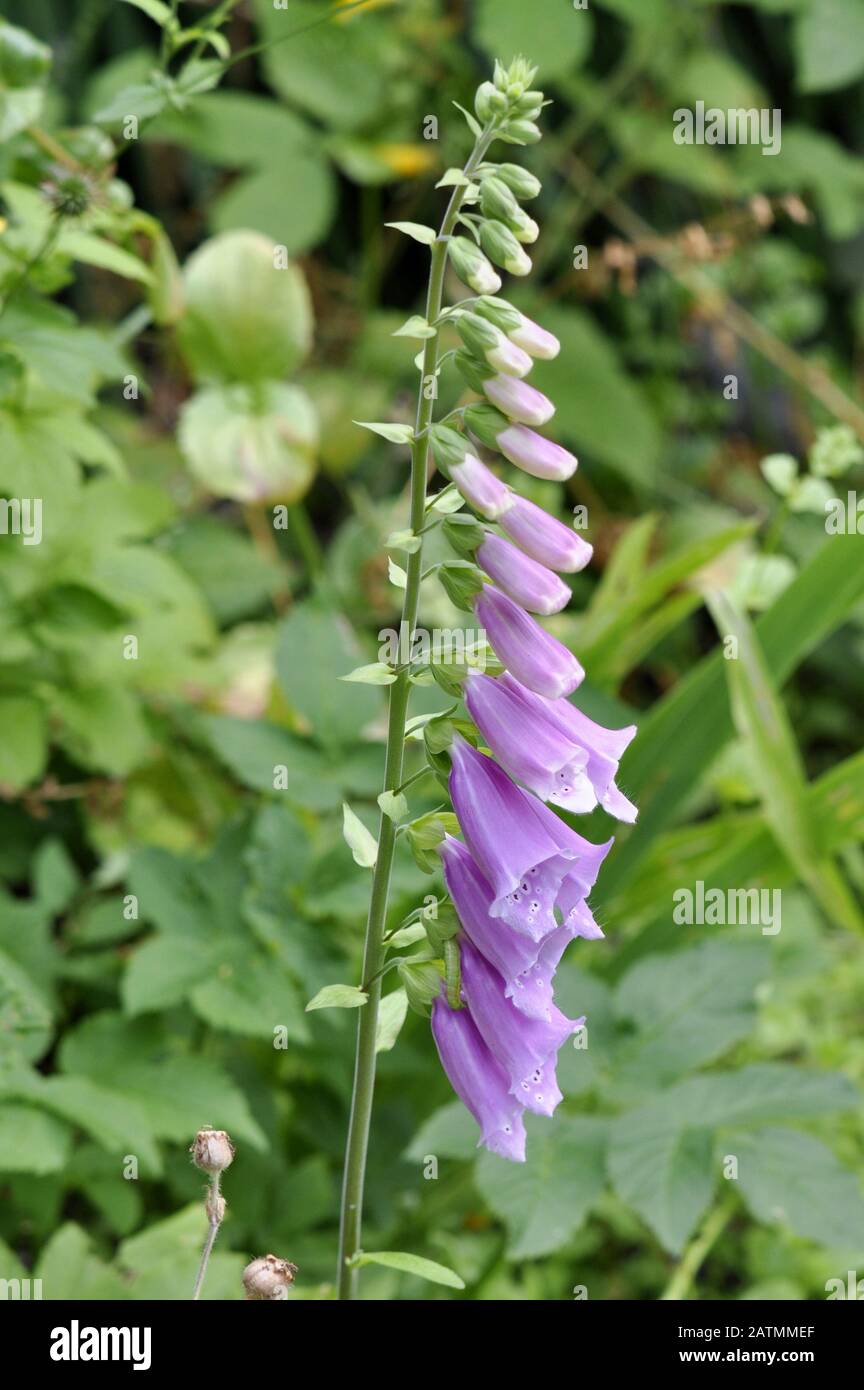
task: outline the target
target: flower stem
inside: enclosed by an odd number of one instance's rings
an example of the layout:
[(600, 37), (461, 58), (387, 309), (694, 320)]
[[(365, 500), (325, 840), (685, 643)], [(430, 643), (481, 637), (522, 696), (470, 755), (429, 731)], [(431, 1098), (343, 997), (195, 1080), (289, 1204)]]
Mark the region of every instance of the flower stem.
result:
[[(380, 971), (384, 952), (384, 931), (396, 834), (393, 822), (382, 812), (366, 930), (361, 979), (370, 982), (367, 1004), (359, 1010), (354, 1080), (343, 1181), (336, 1296), (343, 1301), (357, 1296), (358, 1269), (350, 1264), (360, 1247), (363, 1195), (376, 1065), (377, 1018), (381, 993)], [(434, 394), (428, 389), (438, 366), (438, 334), (425, 341), (411, 465), (410, 529), (417, 535), (424, 529), (429, 444), (428, 431), (434, 411)], [(383, 789), (397, 787), (402, 783), (406, 718), (410, 688), (407, 670), (401, 670), (390, 687), (388, 729)], [(432, 247), (426, 309), (426, 322), (435, 323), (441, 312), (448, 239), (456, 222), (465, 188), (457, 185), (453, 191), (437, 240)], [(402, 619), (406, 625), (410, 644), (417, 618), (422, 565), (422, 546), (408, 557)], [(470, 178), (491, 142), (493, 132), (486, 130), (478, 138), (463, 172)]]
[(193, 1293), (193, 1301), (199, 1300), (213, 1247), (221, 1224), (220, 1206), (224, 1211), (224, 1204), (220, 1199), (220, 1173), (214, 1172), (211, 1177), (206, 1207), (208, 1218), (208, 1227)]
[(736, 1204), (734, 1196), (730, 1195), (710, 1213), (701, 1230), (687, 1247), (669, 1283), (661, 1296), (661, 1301), (680, 1301), (686, 1299), (693, 1282), (710, 1250), (721, 1234), (735, 1210)]

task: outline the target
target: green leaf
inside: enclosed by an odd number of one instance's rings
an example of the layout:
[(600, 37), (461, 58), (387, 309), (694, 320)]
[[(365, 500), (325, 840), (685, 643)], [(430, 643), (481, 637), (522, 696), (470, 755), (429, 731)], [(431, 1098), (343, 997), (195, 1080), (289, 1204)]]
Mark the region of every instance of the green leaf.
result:
[(764, 457), (760, 464), (760, 470), (768, 483), (779, 495), (784, 496), (788, 495), (798, 475), (799, 468), (798, 461), (792, 456), (788, 454), (774, 454)]
[(407, 574), (405, 570), (399, 566), (388, 555), (388, 577), (391, 584), (398, 589), (405, 590), (407, 585)]
[(68, 906), (80, 888), (81, 877), (62, 840), (51, 838), (42, 843), (35, 857), (33, 869), (33, 887), (36, 895), (45, 911), (52, 915), (57, 915)]
[(391, 1251), (369, 1252), (358, 1253), (356, 1261), (358, 1267), (370, 1264), (381, 1265), (404, 1272), (433, 1283), (460, 1290), (465, 1288), (465, 1283), (456, 1273), (447, 1267), (431, 1260), (408, 1253)]
[(395, 681), (396, 675), (386, 663), (378, 662), (358, 667), (349, 673), (338, 678), (347, 682), (376, 685), (386, 685), (391, 684)]
[[(128, 1290), (137, 1301), (162, 1300), (181, 1301), (189, 1296), (189, 1290), (194, 1284), (206, 1228), (202, 1205), (199, 1199), (167, 1218), (154, 1223), (120, 1244), (116, 1261), (125, 1273)], [(210, 1258), (202, 1299), (223, 1301), (242, 1298), (242, 1271), (247, 1257), (217, 1249)]]
[(408, 1001), (405, 989), (396, 989), (382, 998), (379, 1007), (376, 1036), (376, 1053), (392, 1050), (407, 1016)]
[(169, 935), (156, 935), (134, 950), (124, 973), (121, 992), (125, 1011), (132, 1016), (150, 1011), (174, 1006), (186, 998), (191, 988), (211, 976), (218, 963), (218, 948), (212, 943)]
[(737, 1158), (740, 1190), (756, 1218), (764, 1223), (788, 1226), (798, 1235), (825, 1245), (845, 1249), (860, 1248), (864, 1243), (864, 1201), (856, 1175), (840, 1164), (830, 1149), (814, 1136), (789, 1129), (771, 1128), (748, 1133), (734, 1133), (724, 1136), (724, 1150)]
[[(553, 362), (536, 362), (531, 380), (557, 404), (556, 423), (565, 443), (590, 451), (641, 489), (649, 485), (660, 456), (661, 434), (657, 421), (646, 400), (619, 360), (613, 341), (600, 330), (595, 321), (582, 311), (543, 308), (543, 325), (560, 339), (562, 352)], [(581, 370), (574, 375), (570, 364), (579, 361)], [(575, 15), (577, 23), (586, 16), (581, 12)]]
[(384, 422), (365, 422), (356, 420), (352, 422), (360, 427), (372, 431), (392, 443), (405, 444), (412, 442), (414, 435), (413, 427), (406, 424), (396, 424)]
[(367, 1004), (368, 994), (358, 987), (342, 984), (332, 984), (322, 988), (306, 1006), (306, 1012), (328, 1008), (357, 1008)]
[(640, 1108), (624, 1116), (613, 1125), (609, 1157), (609, 1172), (618, 1195), (644, 1219), (667, 1249), (679, 1253), (710, 1202), (717, 1175), (712, 1169), (713, 1139), (711, 1131), (703, 1128), (684, 1129), (670, 1124), (663, 1115), (656, 1116), (647, 1108)]
[(864, 73), (864, 14), (857, 0), (820, 0), (805, 7), (795, 20), (794, 39), (797, 62), (797, 85), (800, 91), (807, 93), (829, 91), (846, 86)]
[(473, 1158), (479, 1143), (480, 1133), (476, 1122), (460, 1101), (454, 1101), (434, 1112), (417, 1133), (406, 1150), (405, 1156), (407, 1160), (422, 1163), (429, 1157), (469, 1160)]
[(256, 0), (255, 9), (260, 37), (266, 43), (261, 59), (268, 82), (284, 100), (307, 111), (331, 128), (342, 130), (353, 129), (373, 123), (387, 108), (393, 62), (403, 65), (409, 61), (410, 50), (394, 49), (394, 34), (389, 15), (380, 19), (372, 13), (344, 14), (325, 9), (315, 0), (292, 0), (288, 10), (275, 10), (271, 0)]
[(347, 803), (343, 803), (343, 836), (350, 849), (355, 862), (359, 867), (372, 868), (377, 863), (378, 843)]
[(413, 315), (393, 332), (392, 336), (398, 337), (402, 336), (422, 340), (429, 339), (435, 337), (438, 330), (430, 325), (426, 319), (419, 315)]
[(384, 225), (400, 232), (425, 245), (432, 245), (436, 240), (438, 235), (435, 229), (422, 224), (408, 221), (387, 222)]
[(161, 27), (176, 27), (176, 22), (169, 5), (162, 0), (124, 0), (124, 3), (130, 4), (144, 13)]
[(392, 821), (397, 822), (404, 819), (408, 813), (408, 803), (404, 794), (388, 790), (378, 794), (377, 801), (379, 806), (383, 813), (389, 817)]
[(0, 1106), (0, 1172), (17, 1172), (36, 1176), (62, 1170), (67, 1162), (71, 1147), (72, 1132), (67, 1125), (33, 1106), (3, 1102)]
[(422, 538), (409, 529), (392, 532), (387, 538), (385, 544), (387, 548), (401, 549), (410, 554), (420, 549), (422, 545)]
[(569, 74), (588, 57), (591, 47), (594, 29), (593, 14), (586, 8), (575, 9), (571, 0), (547, 0), (542, 12), (542, 22), (538, 23), (538, 13), (522, 0), (479, 0), (474, 9), (474, 38), (490, 59), (499, 58), (506, 62), (512, 55), (525, 54), (540, 68), (540, 79), (555, 79)]
[(34, 698), (8, 695), (0, 698), (0, 727), (5, 731), (0, 747), (0, 786), (7, 788), (10, 793), (18, 792), (41, 776), (47, 763), (47, 733), (43, 708)]
[(639, 1087), (660, 1085), (721, 1055), (733, 1042), (747, 1034), (755, 1023), (756, 989), (770, 971), (770, 953), (766, 943), (708, 942), (669, 954), (647, 956), (630, 969), (619, 984), (614, 1001), (617, 1017), (630, 1020), (637, 1030), (618, 1045), (612, 1059), (616, 1080), (624, 1080)]
[[(600, 912), (664, 825), (677, 813), (712, 760), (733, 735), (733, 725), (726, 687), (726, 662), (717, 650), (691, 670), (640, 724), (639, 734), (622, 761), (620, 785), (640, 805), (640, 820), (604, 867), (596, 895)], [(779, 687), (814, 648), (841, 625), (864, 595), (864, 536), (847, 535), (827, 541), (755, 626), (769, 668)]]
[(34, 1275), (42, 1281), (46, 1296), (53, 1301), (74, 1300), (121, 1301), (129, 1298), (129, 1287), (119, 1271), (108, 1267), (92, 1253), (91, 1238), (75, 1223), (67, 1222), (53, 1233), (41, 1251)]
[(530, 1259), (545, 1255), (566, 1245), (579, 1228), (603, 1188), (605, 1180), (604, 1157), (607, 1124), (598, 1118), (559, 1116), (542, 1127), (529, 1124), (528, 1163), (518, 1164), (484, 1152), (476, 1167), (476, 1186), (491, 1208), (506, 1221), (510, 1232), (509, 1258)]
[(382, 707), (373, 690), (351, 689), (337, 678), (355, 664), (362, 654), (352, 630), (344, 620), (323, 605), (308, 601), (297, 605), (280, 624), (275, 656), (277, 677), (289, 704), (302, 716), (320, 744), (328, 748), (339, 748), (356, 741), (364, 728)]
[(722, 640), (732, 636), (737, 641), (737, 657), (726, 662), (733, 716), (738, 733), (744, 738), (762, 799), (765, 816), (784, 852), (827, 913), (837, 924), (864, 932), (864, 919), (836, 865), (821, 853), (818, 828), (810, 819), (805, 769), (786, 710), (772, 682), (765, 656), (746, 616), (737, 610), (725, 594), (713, 593), (708, 601)]

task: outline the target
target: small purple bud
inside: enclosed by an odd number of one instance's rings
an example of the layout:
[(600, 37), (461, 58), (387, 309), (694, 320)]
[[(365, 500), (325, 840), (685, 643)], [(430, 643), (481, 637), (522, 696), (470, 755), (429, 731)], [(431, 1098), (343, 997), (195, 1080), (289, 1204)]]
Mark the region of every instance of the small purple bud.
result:
[(530, 426), (542, 426), (550, 420), (555, 412), (555, 406), (546, 396), (528, 383), (510, 376), (498, 375), (483, 381), (482, 388), (489, 401), (511, 419)]
[(563, 481), (571, 477), (578, 465), (577, 458), (559, 445), (522, 425), (511, 425), (497, 436), (496, 445), (506, 458), (524, 471), (536, 477), (558, 481)]
[(507, 1074), (483, 1041), (468, 1009), (452, 1010), (441, 995), (432, 1006), (432, 1031), (443, 1068), (454, 1090), (481, 1127), (481, 1142), (489, 1151), (517, 1162), (524, 1162), (526, 1138), (522, 1105), (510, 1094)]
[(502, 663), (521, 683), (537, 693), (553, 699), (572, 693), (584, 678), (584, 670), (569, 649), (548, 633), (512, 599), (492, 586), (485, 585), (475, 600), (475, 613), (482, 626), (486, 629), (490, 643)]
[(518, 604), (529, 611), (546, 615), (555, 614), (565, 607), (571, 596), (571, 590), (554, 572), (539, 564), (503, 538), (488, 532), (476, 552), (477, 562), (501, 590)]
[(516, 497), (513, 504), (502, 517), (501, 523), (509, 536), (524, 552), (540, 563), (560, 572), (575, 572), (584, 569), (593, 555), (593, 548), (574, 531), (553, 517), (542, 508), (522, 497)]

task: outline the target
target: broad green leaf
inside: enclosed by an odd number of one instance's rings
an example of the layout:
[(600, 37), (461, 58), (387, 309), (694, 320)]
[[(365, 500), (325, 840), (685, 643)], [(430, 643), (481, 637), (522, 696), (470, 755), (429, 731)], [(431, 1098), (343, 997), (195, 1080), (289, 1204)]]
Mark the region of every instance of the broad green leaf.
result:
[(294, 607), (280, 625), (275, 657), (277, 677), (287, 700), (322, 746), (335, 749), (354, 743), (381, 708), (380, 698), (372, 691), (348, 686), (337, 678), (354, 665), (362, 654), (352, 631), (344, 619), (315, 601), (308, 601)]
[(90, 1135), (97, 1144), (115, 1156), (118, 1164), (125, 1153), (133, 1153), (149, 1175), (159, 1175), (162, 1164), (145, 1109), (142, 1105), (109, 1084), (104, 1086), (85, 1077), (52, 1075), (46, 1076), (31, 1071), (12, 1074), (10, 1078), (0, 1082), (0, 1093), (10, 1099), (33, 1104)]
[(710, 1130), (701, 1127), (685, 1128), (671, 1125), (663, 1115), (656, 1116), (648, 1109), (639, 1108), (620, 1118), (612, 1127), (609, 1154), (609, 1172), (618, 1195), (642, 1217), (657, 1235), (664, 1247), (674, 1253), (679, 1253), (710, 1202), (718, 1173), (713, 1170), (713, 1138)]
[(798, 89), (807, 93), (828, 91), (846, 86), (864, 73), (864, 12), (856, 0), (817, 0), (814, 4), (805, 7), (795, 21), (794, 35)]
[(343, 803), (343, 836), (357, 865), (364, 868), (372, 868), (377, 863), (378, 843), (347, 803)]
[(395, 49), (391, 15), (379, 17), (366, 11), (340, 16), (337, 10), (323, 8), (316, 0), (292, 0), (288, 9), (275, 9), (271, 0), (254, 0), (260, 39), (266, 43), (261, 59), (268, 82), (282, 98), (337, 130), (352, 130), (372, 122), (387, 109), (392, 62), (410, 62), (409, 52)]
[(542, 22), (538, 23), (538, 13), (522, 0), (479, 0), (474, 9), (474, 38), (490, 59), (498, 58), (507, 63), (517, 54), (524, 54), (539, 66), (538, 83), (564, 77), (582, 63), (590, 51), (594, 29), (594, 17), (588, 8), (575, 8), (571, 0), (547, 0), (542, 12)]
[[(118, 1264), (126, 1274), (130, 1294), (137, 1300), (164, 1300), (181, 1301), (189, 1298), (195, 1279), (206, 1229), (206, 1221), (202, 1203), (198, 1200), (121, 1243), (118, 1252)], [(247, 1257), (217, 1249), (211, 1257), (202, 1294), (204, 1300), (240, 1299), (243, 1293), (242, 1272)]]
[(0, 698), (0, 727), (4, 731), (0, 745), (0, 786), (6, 787), (9, 792), (17, 792), (36, 780), (44, 772), (48, 751), (44, 711), (38, 701), (26, 696), (7, 695)]
[(364, 1006), (368, 999), (368, 994), (358, 987), (342, 984), (332, 984), (322, 988), (306, 1006), (306, 1012), (328, 1008), (355, 1008)]
[(428, 1158), (469, 1160), (474, 1157), (479, 1144), (480, 1132), (476, 1122), (460, 1101), (454, 1101), (435, 1111), (424, 1124), (412, 1140), (405, 1153), (405, 1159), (424, 1164)]
[(68, 1158), (71, 1146), (72, 1130), (64, 1123), (34, 1106), (10, 1102), (0, 1102), (0, 1172), (9, 1173), (14, 1172), (37, 1176), (62, 1170)]
[(373, 1264), (386, 1266), (415, 1276), (433, 1283), (460, 1290), (465, 1288), (464, 1281), (454, 1271), (434, 1261), (408, 1253), (391, 1251), (371, 1252), (360, 1252), (357, 1261), (358, 1266)]
[(62, 1302), (69, 1300), (120, 1301), (129, 1298), (129, 1288), (120, 1271), (109, 1267), (93, 1254), (91, 1238), (79, 1225), (68, 1221), (54, 1232), (42, 1250), (35, 1271), (35, 1276), (42, 1281), (44, 1299)]
[(788, 1225), (796, 1234), (824, 1245), (845, 1249), (864, 1246), (864, 1201), (857, 1175), (841, 1164), (828, 1147), (812, 1135), (782, 1128), (768, 1128), (744, 1133), (724, 1135), (723, 1149), (737, 1158), (740, 1190), (756, 1218), (768, 1224)]
[(670, 953), (648, 956), (633, 966), (619, 983), (614, 1000), (617, 1018), (631, 1021), (636, 1031), (623, 1039), (615, 1049), (612, 1060), (616, 1081), (657, 1086), (722, 1054), (735, 1041), (749, 1033), (755, 1020), (756, 990), (771, 968), (768, 944), (717, 941)]
[(509, 1258), (530, 1259), (545, 1255), (565, 1245), (579, 1228), (604, 1185), (605, 1122), (595, 1117), (571, 1117), (561, 1115), (541, 1127), (529, 1123), (528, 1162), (519, 1165), (485, 1152), (477, 1164), (475, 1181), (480, 1192), (493, 1210), (506, 1221), (510, 1233)]
[(806, 793), (807, 784), (803, 761), (784, 707), (772, 682), (763, 651), (746, 616), (737, 610), (726, 596), (716, 592), (707, 597), (722, 641), (732, 636), (737, 644), (737, 657), (726, 662), (733, 717), (739, 734), (745, 739), (763, 802), (764, 814), (784, 852), (827, 913), (840, 925), (864, 932), (864, 920), (834, 862), (823, 857), (818, 826), (811, 820)]
[(125, 1011), (131, 1015), (174, 1006), (186, 998), (191, 988), (211, 976), (218, 964), (218, 949), (215, 944), (197, 939), (186, 939), (172, 935), (156, 935), (134, 950), (124, 973), (121, 992)]

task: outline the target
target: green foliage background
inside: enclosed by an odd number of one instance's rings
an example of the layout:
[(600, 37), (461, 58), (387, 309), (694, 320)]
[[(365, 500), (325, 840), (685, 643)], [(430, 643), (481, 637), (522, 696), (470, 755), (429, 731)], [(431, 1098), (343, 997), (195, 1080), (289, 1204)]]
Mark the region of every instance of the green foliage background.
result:
[[(578, 11), (566, 0), (412, 0), (329, 7), (315, 0), (179, 6), (183, 25), (205, 27), (174, 55), (159, 0), (4, 0), (4, 16), (49, 46), (44, 52), (0, 30), (0, 495), (44, 499), (43, 543), (0, 536), (0, 1278), (37, 1274), (48, 1298), (188, 1298), (204, 1227), (200, 1181), (186, 1150), (200, 1124), (228, 1128), (239, 1150), (225, 1183), (229, 1209), (204, 1296), (237, 1299), (245, 1259), (270, 1249), (300, 1265), (296, 1297), (328, 1297), (352, 1060), (354, 1014), (303, 1007), (324, 984), (357, 980), (368, 881), (341, 838), (343, 799), (372, 827), (381, 783), (383, 691), (336, 680), (377, 653), (378, 631), (397, 621), (399, 592), (388, 583), (385, 538), (406, 524), (406, 452), (353, 427), (351, 418), (409, 420), (417, 381), (409, 341), (389, 335), (420, 306), (427, 253), (382, 223), (439, 220), (438, 177), (468, 150), (460, 114), (495, 58), (526, 52), (552, 98), (545, 141), (518, 156), (543, 179), (535, 273), (516, 298), (562, 338), (562, 356), (536, 374), (557, 405), (556, 434), (582, 461), (567, 487), (523, 479), (523, 489), (560, 514), (587, 505), (596, 558), (555, 627), (589, 670), (584, 707), (596, 718), (641, 726), (620, 780), (642, 809), (638, 828), (621, 832), (595, 896), (606, 943), (578, 944), (559, 973), (563, 1008), (588, 1015), (590, 1047), (561, 1057), (565, 1102), (554, 1121), (532, 1123), (526, 1167), (475, 1154), (474, 1124), (452, 1099), (423, 1020), (409, 1013), (395, 1046), (382, 1050), (368, 1184), (367, 1248), (412, 1251), (456, 1268), (468, 1287), (461, 1295), (381, 1266), (363, 1271), (365, 1297), (521, 1299), (681, 1297), (824, 1298), (826, 1279), (864, 1266), (862, 1164), (864, 534), (826, 535), (824, 500), (864, 484), (860, 390), (864, 232), (864, 14), (857, 0), (762, 0), (751, 5), (602, 0)], [(695, 104), (782, 108), (782, 151), (673, 144), (672, 111)], [(718, 888), (782, 887), (783, 930), (672, 924), (673, 892), (698, 882)], [(255, 239), (219, 241), (214, 270), (180, 269), (203, 241), (247, 229), (283, 245), (300, 270), (284, 305), (255, 286)], [(392, 925), (437, 886), (404, 854), (396, 858)], [(429, 585), (424, 624), (456, 627), (460, 615)], [(713, 1241), (703, 1264), (677, 1263), (712, 1210)], [(264, 499), (247, 496), (238, 459), (251, 456), (270, 479)], [(449, 703), (434, 687), (416, 691), (413, 714)], [(411, 792), (418, 813), (438, 800), (430, 778)], [(716, 632), (739, 639), (739, 661), (724, 661)], [(285, 531), (272, 528), (272, 503), (288, 503)], [(739, 1182), (722, 1179), (728, 1154), (739, 1157)], [(140, 139), (122, 135), (129, 114), (140, 116)], [(310, 352), (304, 281), (316, 316)], [(457, 399), (445, 373), (442, 406)]]

